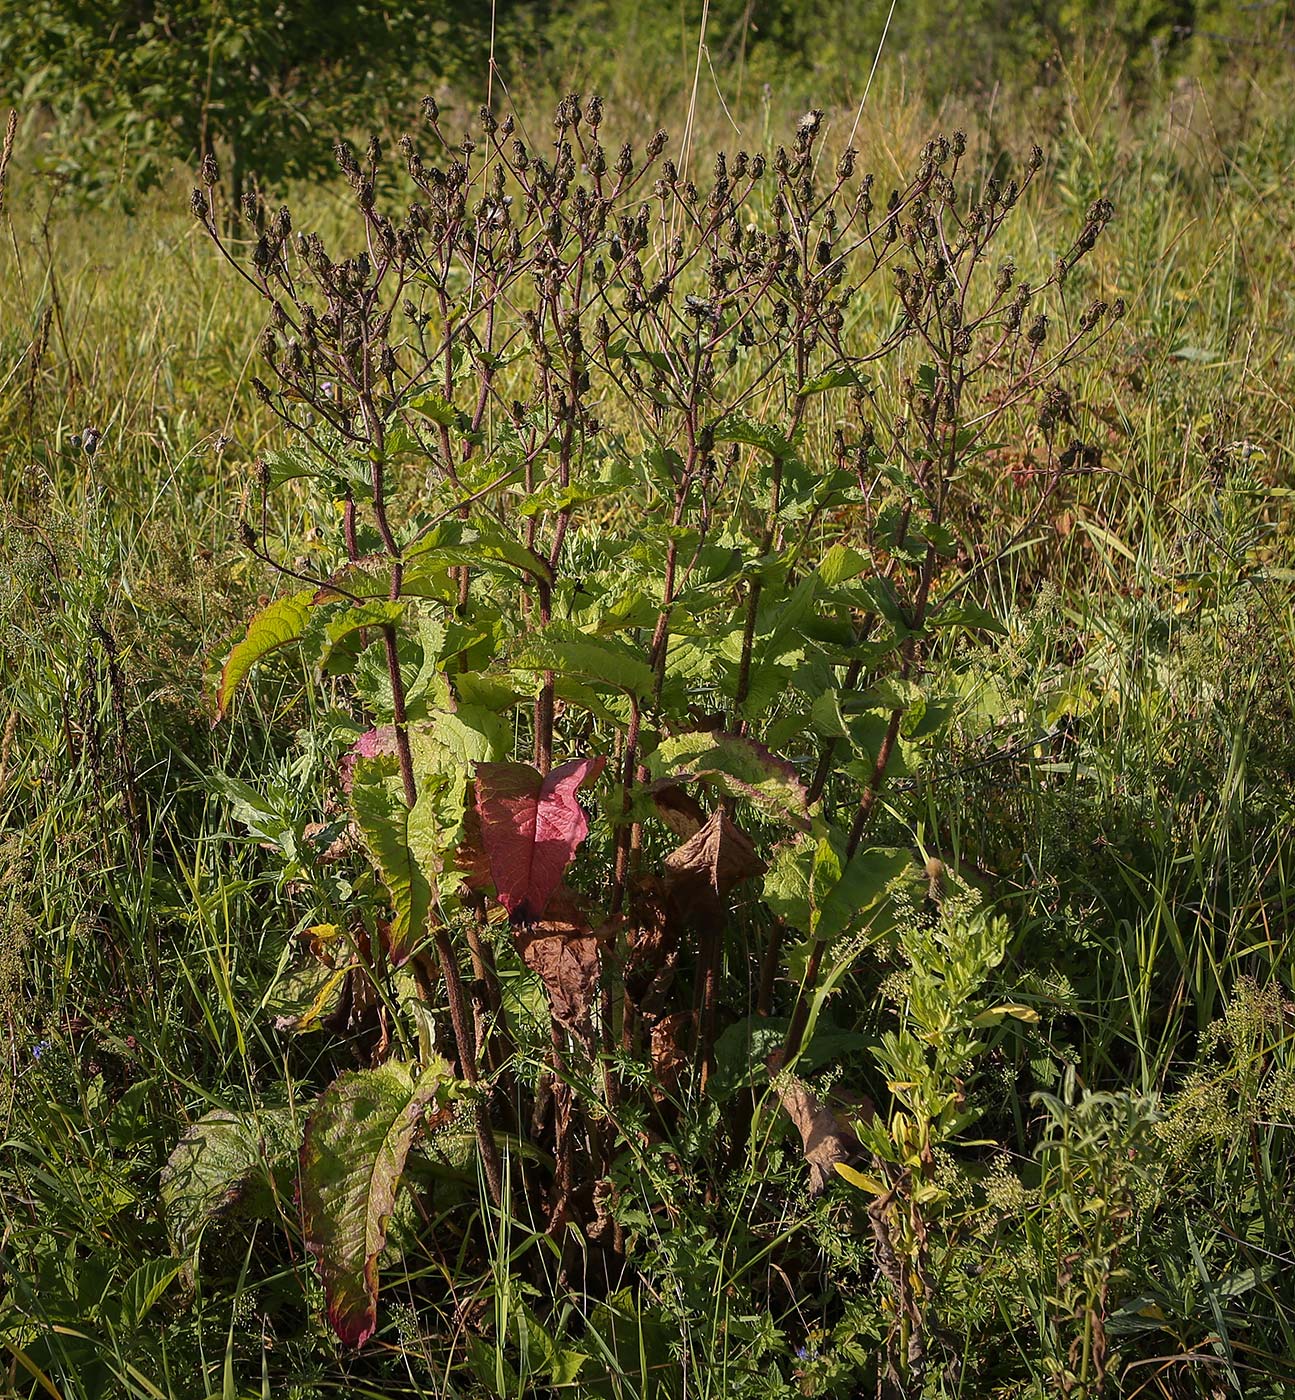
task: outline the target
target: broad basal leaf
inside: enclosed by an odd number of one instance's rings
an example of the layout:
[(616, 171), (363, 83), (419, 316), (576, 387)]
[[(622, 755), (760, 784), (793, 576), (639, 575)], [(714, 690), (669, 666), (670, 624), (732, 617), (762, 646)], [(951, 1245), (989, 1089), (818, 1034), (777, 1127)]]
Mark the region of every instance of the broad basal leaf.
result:
[(481, 826), (481, 839), (498, 895), (515, 925), (539, 920), (589, 828), (575, 795), (582, 784), (597, 777), (606, 763), (604, 757), (571, 761), (553, 770), (546, 778), (529, 765), (514, 763), (480, 763), (476, 765), (476, 806)]
[[(203, 1226), (211, 1219), (239, 1210), (252, 1214), (269, 1214), (273, 1209), (275, 1179), (290, 1166), (297, 1145), (295, 1121), (290, 1109), (277, 1108), (242, 1114), (216, 1109), (191, 1125), (172, 1152), (161, 1174), (159, 1193), (167, 1229), (175, 1254), (186, 1255), (191, 1251)], [(290, 1181), (281, 1181), (282, 1187), (290, 1191)]]
[(327, 1300), (329, 1322), (344, 1343), (360, 1347), (375, 1331), (378, 1284), (377, 1266), (406, 1160), (426, 1108), (449, 1091), (448, 1069), (442, 1062), (426, 1069), (416, 1081), (409, 1065), (391, 1061), (377, 1068), (343, 1073), (319, 1098), (307, 1124), (300, 1156), (300, 1201), (306, 1247), (316, 1257)]
[(300, 639), (311, 616), (313, 591), (306, 591), (273, 601), (250, 621), (243, 638), (232, 649), (222, 669), (217, 694), (217, 720), (225, 718), (234, 693), (254, 664), (275, 649)]

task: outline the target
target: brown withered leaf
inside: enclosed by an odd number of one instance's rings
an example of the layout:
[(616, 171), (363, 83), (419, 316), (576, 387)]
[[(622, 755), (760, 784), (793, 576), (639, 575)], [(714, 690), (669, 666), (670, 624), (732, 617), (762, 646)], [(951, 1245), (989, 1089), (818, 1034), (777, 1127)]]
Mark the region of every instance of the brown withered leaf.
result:
[(831, 1109), (821, 1104), (809, 1088), (795, 1076), (787, 1074), (775, 1078), (774, 1085), (783, 1107), (801, 1135), (804, 1155), (810, 1170), (810, 1196), (818, 1196), (835, 1177), (835, 1164), (848, 1162), (858, 1153), (859, 1145), (856, 1136), (841, 1124)]
[(527, 967), (539, 976), (544, 985), (554, 1020), (572, 1033), (588, 1040), (592, 1033), (592, 1010), (600, 969), (598, 939), (569, 891), (562, 886), (551, 900), (547, 918), (515, 930), (515, 943)]
[(586, 1227), (586, 1236), (592, 1242), (619, 1253), (623, 1252), (622, 1231), (614, 1215), (614, 1209), (619, 1193), (611, 1179), (603, 1178), (593, 1185), (593, 1218)]
[(674, 884), (703, 885), (722, 898), (739, 882), (763, 874), (768, 867), (758, 855), (750, 838), (735, 825), (721, 805), (691, 839), (667, 857), (664, 864)]
[(320, 1019), (319, 1024), (333, 1033), (349, 1037), (368, 1038), (377, 1026), (377, 999), (371, 974), (362, 966), (356, 963), (348, 971), (335, 1007)]
[[(361, 849), (359, 831), (354, 822), (347, 822), (339, 831), (337, 822), (311, 822), (304, 827), (303, 834), (306, 843), (317, 850), (317, 859), (322, 863), (334, 863)], [(329, 845), (321, 847), (322, 838), (331, 834)]]
[(664, 1017), (653, 1026), (651, 1032), (651, 1055), (655, 1078), (652, 1088), (653, 1098), (660, 1102), (676, 1092), (681, 1077), (691, 1058), (690, 1051), (695, 1035), (696, 1017), (693, 1011), (673, 1013)]
[(636, 882), (631, 900), (632, 912), (627, 929), (630, 967), (650, 966), (654, 968), (664, 963), (673, 947), (677, 946), (679, 934), (677, 926), (670, 916), (667, 891), (662, 881), (654, 876), (646, 876)]
[(679, 840), (686, 841), (693, 837), (707, 820), (704, 809), (681, 785), (670, 779), (664, 779), (652, 784), (650, 789), (653, 802), (662, 821)]
[(659, 876), (647, 876), (638, 882), (630, 902), (631, 912), (626, 922), (626, 957), (623, 977), (626, 996), (638, 1014), (650, 1020), (665, 1011), (679, 958), (684, 919), (675, 901)]
[(527, 966), (540, 977), (545, 986), (554, 1019), (572, 1032), (583, 1036), (589, 1033), (591, 1008), (599, 970), (597, 942), (590, 934), (576, 934), (568, 931), (545, 932), (543, 924), (530, 929), (522, 948), (522, 956)]

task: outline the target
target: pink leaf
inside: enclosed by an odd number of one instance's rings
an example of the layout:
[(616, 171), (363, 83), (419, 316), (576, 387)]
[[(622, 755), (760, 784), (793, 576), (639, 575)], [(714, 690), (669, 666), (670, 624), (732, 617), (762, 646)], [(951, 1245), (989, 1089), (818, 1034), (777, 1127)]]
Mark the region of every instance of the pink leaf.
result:
[(342, 758), (339, 766), (343, 791), (349, 794), (352, 788), (354, 769), (358, 760), (383, 756), (392, 756), (396, 754), (396, 731), (394, 726), (389, 725), (364, 731)]
[(574, 795), (583, 783), (597, 778), (605, 765), (604, 757), (571, 761), (555, 769), (546, 778), (530, 765), (514, 763), (477, 763), (476, 768), (476, 805), (481, 824), (481, 839), (498, 895), (514, 923), (532, 923), (541, 918), (564, 873), (588, 831), (588, 822)]

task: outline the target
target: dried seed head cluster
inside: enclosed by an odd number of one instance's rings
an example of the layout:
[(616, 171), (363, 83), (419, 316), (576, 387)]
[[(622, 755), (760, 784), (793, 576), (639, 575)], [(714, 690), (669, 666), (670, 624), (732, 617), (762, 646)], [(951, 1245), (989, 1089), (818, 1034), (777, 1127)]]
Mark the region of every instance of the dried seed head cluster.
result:
[[(333, 451), (386, 455), (389, 436), (419, 443), (451, 481), (490, 418), (513, 426), (527, 472), (554, 449), (567, 476), (580, 443), (610, 420), (635, 421), (647, 436), (678, 448), (680, 480), (699, 488), (714, 467), (710, 443), (715, 425), (741, 412), (767, 413), (775, 400), (792, 431), (804, 425), (824, 376), (852, 394), (850, 447), (900, 456), (923, 491), (937, 493), (947, 425), (958, 421), (969, 388), (991, 371), (1008, 379), (1012, 401), (1036, 393), (1108, 318), (1106, 303), (1094, 300), (1058, 345), (1047, 312), (1032, 310), (1040, 288), (1019, 280), (1009, 260), (990, 270), (990, 248), (1044, 160), (1036, 146), (1019, 179), (974, 181), (962, 170), (965, 137), (940, 135), (923, 147), (912, 178), (875, 207), (873, 176), (858, 171), (855, 151), (822, 161), (823, 113), (811, 110), (770, 158), (743, 150), (717, 154), (703, 187), (682, 173), (658, 131), (639, 153), (629, 141), (609, 153), (602, 140), (603, 104), (572, 94), (558, 105), (549, 146), (531, 150), (513, 119), (482, 109), (474, 132), (451, 139), (431, 98), (423, 104), (432, 151), (408, 135), (398, 143), (411, 198), (400, 212), (378, 207), (385, 155), (375, 138), (361, 155), (345, 141), (334, 150), (364, 226), (364, 250), (352, 257), (335, 256), (316, 233), (294, 232), (291, 212), (248, 205), (251, 249), (243, 269), (271, 308), (260, 350), (276, 379), (253, 381), (254, 392), (292, 426)], [(862, 369), (918, 345), (935, 373), (893, 424), (893, 441), (878, 446)], [(901, 313), (874, 344), (859, 344), (846, 327), (865, 287), (881, 279), (872, 296), (896, 295)], [(1095, 244), (1113, 211), (1099, 200), (1048, 281), (1060, 281)], [(215, 161), (206, 159), (193, 212), (225, 248), (214, 213)], [(433, 428), (407, 405), (431, 385), (439, 387), (452, 417)], [(479, 435), (457, 449), (449, 441), (456, 424)], [(1049, 437), (1056, 412), (1039, 412)]]

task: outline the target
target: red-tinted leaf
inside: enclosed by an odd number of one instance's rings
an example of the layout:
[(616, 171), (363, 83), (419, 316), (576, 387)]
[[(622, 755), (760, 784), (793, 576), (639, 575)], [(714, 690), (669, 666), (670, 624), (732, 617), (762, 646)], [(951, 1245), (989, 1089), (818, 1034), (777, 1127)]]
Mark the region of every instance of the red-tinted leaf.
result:
[(454, 854), (454, 868), (462, 877), (467, 888), (478, 894), (489, 894), (493, 892), (492, 873), (482, 842), (480, 817), (475, 806), (467, 805), (464, 809), (461, 838)]
[(409, 1067), (391, 1060), (377, 1069), (344, 1072), (320, 1097), (308, 1121), (300, 1156), (300, 1202), (307, 1249), (316, 1257), (327, 1297), (329, 1322), (346, 1345), (361, 1346), (375, 1331), (379, 1260), (406, 1158), (426, 1108), (449, 1090), (444, 1064), (429, 1067), (415, 1082)]
[(342, 789), (349, 794), (352, 789), (354, 770), (357, 760), (385, 756), (394, 756), (397, 752), (395, 726), (388, 725), (364, 731), (342, 758), (339, 766)]
[(514, 763), (477, 763), (476, 768), (476, 808), (481, 822), (481, 839), (498, 895), (514, 924), (538, 921), (588, 830), (588, 822), (574, 795), (582, 784), (597, 777), (606, 763), (604, 757), (571, 761), (553, 770), (546, 778), (529, 765)]

